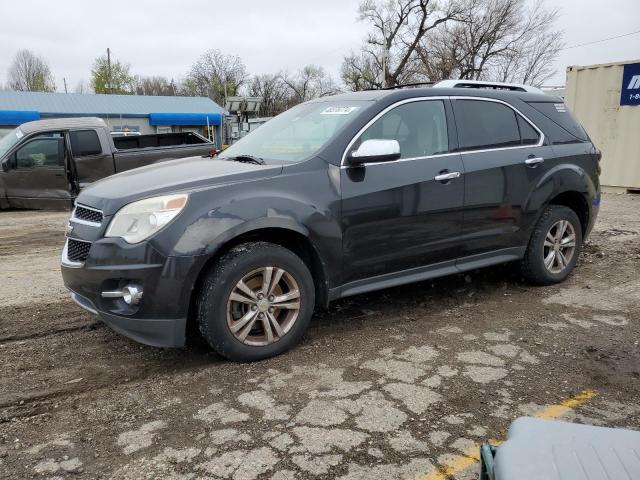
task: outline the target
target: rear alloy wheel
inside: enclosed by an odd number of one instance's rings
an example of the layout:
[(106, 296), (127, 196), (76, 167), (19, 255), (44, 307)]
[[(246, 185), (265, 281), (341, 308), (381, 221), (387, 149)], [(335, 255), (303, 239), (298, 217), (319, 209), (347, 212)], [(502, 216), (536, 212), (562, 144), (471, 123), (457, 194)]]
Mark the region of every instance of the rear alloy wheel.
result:
[(571, 273), (577, 262), (582, 244), (582, 231), (581, 224), (575, 212), (568, 207), (556, 205), (551, 205), (544, 212), (535, 227), (530, 239), (529, 244), (522, 263), (522, 271), (525, 278), (530, 282), (541, 285), (549, 285), (563, 281)]
[(568, 220), (560, 220), (550, 228), (545, 238), (543, 250), (544, 264), (548, 271), (554, 274), (559, 274), (566, 269), (573, 259), (576, 249), (576, 236), (574, 228)]
[(253, 242), (236, 246), (223, 255), (206, 275), (198, 299), (198, 321), (200, 332), (214, 350), (226, 358), (236, 361), (256, 361), (283, 353), (299, 342), (307, 328), (315, 306), (315, 289), (311, 274), (305, 263), (293, 252), (281, 246), (265, 242)]

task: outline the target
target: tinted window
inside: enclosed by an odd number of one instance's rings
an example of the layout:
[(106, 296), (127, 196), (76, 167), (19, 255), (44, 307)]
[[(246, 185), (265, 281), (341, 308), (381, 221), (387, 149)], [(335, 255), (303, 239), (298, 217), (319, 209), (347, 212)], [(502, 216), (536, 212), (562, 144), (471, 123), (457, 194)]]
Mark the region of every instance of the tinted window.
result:
[(516, 146), (521, 144), (517, 120), (514, 110), (502, 104), (494, 102), (471, 100), (455, 100), (454, 105), (459, 134), (460, 146), (462, 150), (470, 150)]
[(74, 156), (79, 156), (96, 155), (102, 153), (100, 142), (97, 133), (92, 130), (83, 130), (79, 131), (73, 131), (68, 135), (70, 136), (71, 148)]
[(59, 133), (47, 133), (35, 137), (30, 140), (23, 146), (16, 151), (16, 164), (17, 168), (57, 167), (64, 165), (64, 137)]
[(442, 101), (418, 101), (404, 104), (389, 111), (372, 124), (360, 137), (360, 142), (371, 139), (397, 140), (400, 144), (401, 158), (412, 158), (444, 153), (448, 152), (448, 136), (445, 109)]
[(519, 115), (517, 115), (518, 124), (519, 126), (522, 143), (524, 145), (534, 145), (538, 143), (540, 135), (538, 133), (524, 118)]
[[(584, 141), (588, 141), (588, 136), (586, 132), (569, 111), (564, 103), (552, 102), (531, 102), (530, 105), (551, 120), (557, 125), (577, 139)], [(566, 137), (555, 143), (567, 143)], [(562, 135), (557, 135), (558, 137), (562, 137)]]

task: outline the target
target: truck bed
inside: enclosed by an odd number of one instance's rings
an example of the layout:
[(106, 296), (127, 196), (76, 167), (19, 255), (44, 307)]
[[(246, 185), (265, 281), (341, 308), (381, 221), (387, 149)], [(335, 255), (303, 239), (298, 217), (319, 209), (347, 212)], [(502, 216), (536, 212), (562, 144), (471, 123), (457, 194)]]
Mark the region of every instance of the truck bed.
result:
[(154, 134), (131, 136), (113, 137), (113, 142), (117, 150), (125, 150), (149, 148), (170, 147), (185, 145), (192, 145), (209, 144), (210, 142), (204, 137), (192, 132), (180, 132), (178, 133)]

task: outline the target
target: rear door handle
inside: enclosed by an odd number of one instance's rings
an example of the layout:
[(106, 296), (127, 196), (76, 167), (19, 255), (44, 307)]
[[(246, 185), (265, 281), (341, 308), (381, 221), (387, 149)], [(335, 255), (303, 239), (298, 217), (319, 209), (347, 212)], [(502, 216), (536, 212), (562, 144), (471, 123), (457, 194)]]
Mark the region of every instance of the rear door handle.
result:
[(533, 167), (538, 166), (536, 165), (544, 163), (544, 158), (540, 157), (533, 157), (535, 158), (530, 158), (526, 159), (524, 163), (528, 166)]
[(446, 182), (453, 179), (459, 178), (462, 174), (459, 172), (449, 172), (445, 173), (442, 173), (434, 177), (434, 180), (440, 182)]

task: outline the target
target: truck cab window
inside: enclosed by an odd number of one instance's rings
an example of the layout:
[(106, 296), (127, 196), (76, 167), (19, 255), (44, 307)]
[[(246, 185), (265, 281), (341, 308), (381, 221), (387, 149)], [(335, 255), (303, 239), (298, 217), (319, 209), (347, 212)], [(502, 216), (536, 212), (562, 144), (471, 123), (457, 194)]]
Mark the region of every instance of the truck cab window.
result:
[(46, 133), (32, 138), (23, 146), (16, 151), (16, 167), (18, 168), (59, 167), (64, 165), (64, 137), (62, 133)]
[(373, 123), (360, 137), (360, 142), (372, 139), (397, 140), (400, 145), (401, 158), (416, 158), (445, 153), (448, 151), (448, 136), (445, 109), (442, 101), (419, 101), (403, 104), (386, 113)]
[(97, 133), (93, 130), (79, 130), (77, 131), (71, 131), (69, 134), (72, 152), (75, 157), (81, 156), (98, 155), (102, 153), (101, 145)]

